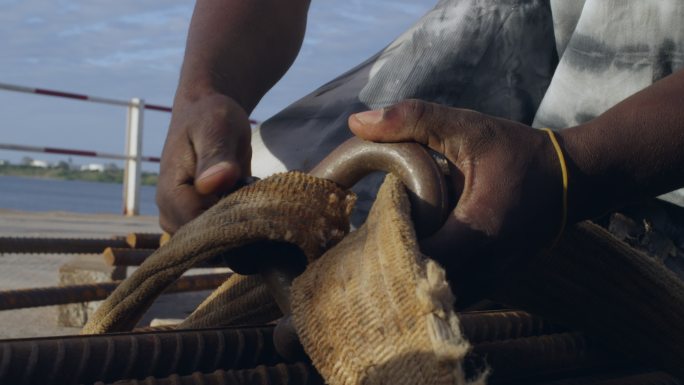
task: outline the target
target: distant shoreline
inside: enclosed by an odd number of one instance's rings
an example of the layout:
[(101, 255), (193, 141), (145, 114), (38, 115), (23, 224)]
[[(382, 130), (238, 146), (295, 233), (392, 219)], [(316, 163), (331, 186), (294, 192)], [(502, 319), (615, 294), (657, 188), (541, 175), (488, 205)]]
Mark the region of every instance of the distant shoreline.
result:
[[(0, 176), (9, 176), (59, 180), (73, 180), (94, 182), (107, 183), (123, 183), (123, 170), (116, 169), (112, 170), (97, 171), (87, 170), (74, 170), (63, 167), (38, 167), (23, 165), (4, 164), (0, 166)], [(141, 179), (141, 184), (148, 186), (156, 186), (158, 177), (157, 173), (142, 172)]]

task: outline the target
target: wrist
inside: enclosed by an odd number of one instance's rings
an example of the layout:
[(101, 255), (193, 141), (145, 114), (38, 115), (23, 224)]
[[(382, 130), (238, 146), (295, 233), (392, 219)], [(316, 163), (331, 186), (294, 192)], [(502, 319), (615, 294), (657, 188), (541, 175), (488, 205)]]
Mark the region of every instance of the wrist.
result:
[(232, 107), (238, 108), (248, 115), (250, 110), (244, 107), (242, 103), (234, 97), (206, 82), (198, 82), (187, 84), (180, 84), (176, 92), (173, 109), (176, 110), (181, 110), (189, 106), (200, 104), (223, 106), (228, 105)]
[(568, 223), (573, 223), (599, 216), (611, 208), (609, 181), (605, 178), (606, 172), (606, 164), (602, 159), (603, 154), (596, 148), (597, 143), (592, 139), (595, 128), (590, 123), (558, 130), (557, 137), (565, 157), (568, 174)]
[(559, 138), (555, 132), (549, 128), (542, 129), (547, 133), (549, 141), (550, 141), (557, 161), (557, 168), (560, 174), (561, 196), (560, 224), (558, 233), (551, 244), (551, 248), (555, 247), (555, 246), (562, 235), (568, 222), (568, 176), (567, 163), (563, 150), (560, 146)]
[(232, 82), (225, 77), (217, 74), (212, 74), (211, 71), (196, 71), (201, 73), (182, 74), (176, 93), (174, 104), (177, 102), (185, 104), (192, 103), (212, 98), (222, 99), (226, 98), (239, 105), (241, 109), (250, 114), (257, 102), (252, 102), (253, 97), (239, 91), (236, 86), (229, 86)]

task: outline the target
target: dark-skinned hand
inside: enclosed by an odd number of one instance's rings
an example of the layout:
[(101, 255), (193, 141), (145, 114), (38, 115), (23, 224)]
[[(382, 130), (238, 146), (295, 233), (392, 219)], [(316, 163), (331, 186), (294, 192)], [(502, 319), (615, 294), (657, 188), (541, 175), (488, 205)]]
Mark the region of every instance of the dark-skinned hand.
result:
[(251, 130), (248, 117), (244, 109), (230, 98), (224, 95), (215, 93), (189, 99), (179, 95), (174, 104), (172, 119), (162, 155), (159, 179), (156, 198), (160, 213), (160, 225), (166, 232), (173, 233), (181, 226), (194, 218), (218, 201), (221, 196), (232, 191), (239, 180), (250, 175), (251, 148), (250, 144)]
[(387, 108), (355, 114), (349, 118), (349, 125), (354, 134), (364, 139), (379, 142), (418, 142), (444, 155), (450, 163), (451, 173), (450, 179), (457, 203), (441, 229), (435, 234), (421, 242), (422, 251), (439, 261), (445, 266), (460, 303), (473, 301), (486, 294), (512, 263), (549, 247), (561, 227), (562, 199), (561, 173), (557, 156), (547, 133), (513, 121), (492, 117), (470, 110), (458, 109), (416, 100), (408, 100)]

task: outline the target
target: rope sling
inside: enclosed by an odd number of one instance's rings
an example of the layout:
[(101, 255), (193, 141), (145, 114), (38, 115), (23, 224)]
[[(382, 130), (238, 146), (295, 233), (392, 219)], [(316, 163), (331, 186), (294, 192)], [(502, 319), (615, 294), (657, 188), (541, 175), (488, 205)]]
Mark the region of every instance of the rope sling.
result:
[[(466, 380), (461, 364), (470, 346), (461, 333), (458, 318), (452, 307), (453, 296), (440, 266), (419, 253), (407, 195), (399, 179), (389, 175), (382, 187), (365, 225), (349, 234), (349, 217), (355, 197), (332, 182), (295, 171), (272, 176), (233, 193), (179, 231), (135, 271), (101, 306), (85, 327), (84, 334), (108, 333), (131, 330), (156, 297), (185, 271), (204, 261), (220, 257), (241, 275), (234, 275), (208, 298), (179, 327), (199, 328), (273, 321), (282, 315), (259, 275), (253, 261), (260, 252), (260, 245), (295, 244), (310, 264), (292, 284), (292, 320), (307, 355), (328, 384), (485, 384), (486, 373)], [(684, 284), (666, 268), (623, 244), (595, 225), (585, 223), (569, 228), (551, 255), (534, 257), (510, 272), (510, 276), (494, 294), (494, 299), (526, 309), (599, 337), (602, 342), (643, 362), (663, 368), (680, 377), (684, 376)], [(287, 370), (276, 371), (287, 378)], [(289, 383), (281, 379), (272, 383)]]
[[(235, 261), (234, 266), (237, 271), (249, 271), (254, 268), (230, 255), (230, 250), (256, 242), (295, 242), (311, 262), (304, 273), (293, 282), (293, 319), (303, 345), (318, 370), (329, 384), (385, 383), (404, 384), (466, 384), (461, 364), (469, 346), (463, 338), (452, 306), (453, 298), (440, 267), (420, 255), (411, 222), (408, 199), (400, 181), (390, 175), (382, 188), (366, 224), (342, 240), (349, 228), (348, 221), (354, 197), (331, 182), (300, 173), (293, 172), (277, 175), (251, 185), (228, 197), (177, 233), (167, 244), (150, 257), (104, 302), (84, 328), (83, 333), (107, 333), (130, 330), (157, 296), (185, 271), (198, 263), (218, 256)], [(272, 299), (257, 277), (235, 275), (213, 294), (180, 327), (205, 327), (236, 323), (273, 321), (280, 315)]]

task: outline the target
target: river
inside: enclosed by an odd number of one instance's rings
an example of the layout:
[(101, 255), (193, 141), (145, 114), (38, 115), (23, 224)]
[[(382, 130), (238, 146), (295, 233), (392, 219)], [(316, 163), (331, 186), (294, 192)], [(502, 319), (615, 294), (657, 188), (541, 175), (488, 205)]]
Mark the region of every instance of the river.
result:
[[(29, 211), (64, 211), (84, 213), (111, 213), (118, 214), (122, 213), (122, 184), (45, 179), (7, 176), (0, 176), (0, 209), (7, 209)], [(141, 186), (141, 195), (140, 210), (142, 215), (159, 215), (155, 202), (155, 186)]]

